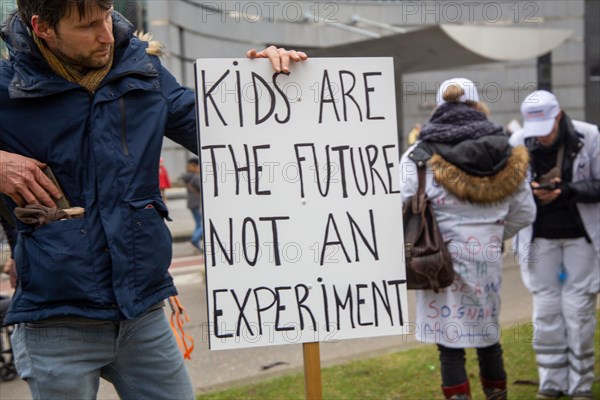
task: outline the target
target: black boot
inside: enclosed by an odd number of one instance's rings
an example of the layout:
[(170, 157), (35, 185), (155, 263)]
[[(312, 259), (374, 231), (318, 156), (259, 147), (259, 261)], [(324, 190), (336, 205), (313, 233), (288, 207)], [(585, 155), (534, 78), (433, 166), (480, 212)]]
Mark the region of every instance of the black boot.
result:
[(507, 400), (507, 393), (506, 380), (497, 381), (491, 380), (485, 379), (487, 378), (480, 377), (481, 383), (487, 400)]

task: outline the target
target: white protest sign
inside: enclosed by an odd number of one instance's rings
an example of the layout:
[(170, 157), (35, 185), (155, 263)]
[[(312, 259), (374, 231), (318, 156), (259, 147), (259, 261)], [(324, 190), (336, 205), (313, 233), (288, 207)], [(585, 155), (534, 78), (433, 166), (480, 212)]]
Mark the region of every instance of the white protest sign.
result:
[(290, 75), (275, 74), (268, 60), (198, 59), (196, 65), (206, 258), (207, 297), (211, 350), (403, 334), (407, 322), (401, 203), (398, 171), (399, 151), (397, 135), (393, 62), (391, 58), (331, 58), (310, 60), (292, 65)]

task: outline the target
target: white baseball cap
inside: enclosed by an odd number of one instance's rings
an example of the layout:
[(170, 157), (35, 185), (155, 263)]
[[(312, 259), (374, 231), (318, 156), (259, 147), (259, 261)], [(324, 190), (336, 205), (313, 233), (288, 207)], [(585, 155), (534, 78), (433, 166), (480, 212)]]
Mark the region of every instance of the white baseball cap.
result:
[(456, 77), (458, 78), (452, 78), (445, 81), (441, 84), (437, 92), (436, 96), (436, 100), (437, 106), (441, 105), (446, 102), (443, 98), (443, 94), (447, 87), (452, 84), (456, 84), (462, 88), (465, 94), (458, 100), (461, 102), (471, 101), (475, 102), (479, 102), (479, 97), (476, 86), (471, 80), (464, 78)]
[(524, 138), (545, 136), (551, 133), (554, 126), (556, 116), (560, 114), (560, 106), (555, 96), (551, 93), (545, 90), (539, 90), (532, 93), (526, 97), (521, 105), (521, 111), (523, 118), (523, 122)]

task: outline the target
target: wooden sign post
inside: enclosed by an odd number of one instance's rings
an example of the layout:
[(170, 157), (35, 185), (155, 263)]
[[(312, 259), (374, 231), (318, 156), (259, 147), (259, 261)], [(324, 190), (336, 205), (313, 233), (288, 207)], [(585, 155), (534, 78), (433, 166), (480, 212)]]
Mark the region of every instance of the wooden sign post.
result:
[(321, 377), (320, 354), (320, 344), (317, 342), (312, 342), (310, 343), (303, 343), (304, 370), (305, 380), (305, 399), (310, 400), (322, 400), (322, 382)]
[(400, 150), (397, 134), (393, 59), (389, 58), (311, 59), (292, 65), (290, 74), (274, 73), (268, 60), (228, 59), (199, 59), (196, 63), (196, 81), (198, 101), (199, 152), (201, 164), (206, 258), (206, 289), (209, 324), (209, 345), (211, 350), (303, 343), (307, 399), (321, 399), (321, 388), (319, 342), (406, 333), (406, 299), (399, 169)]

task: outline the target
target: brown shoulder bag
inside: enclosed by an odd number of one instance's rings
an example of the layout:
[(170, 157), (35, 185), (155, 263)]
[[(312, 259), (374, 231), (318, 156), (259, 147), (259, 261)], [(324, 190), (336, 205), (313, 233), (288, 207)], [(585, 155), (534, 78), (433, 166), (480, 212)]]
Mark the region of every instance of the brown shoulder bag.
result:
[(417, 164), (419, 181), (417, 194), (411, 197), (405, 204), (403, 208), (403, 217), (407, 289), (431, 289), (438, 293), (440, 289), (450, 286), (454, 279), (454, 271), (451, 257), (440, 231), (430, 202), (425, 193), (426, 180), (425, 173), (425, 162), (420, 160)]

